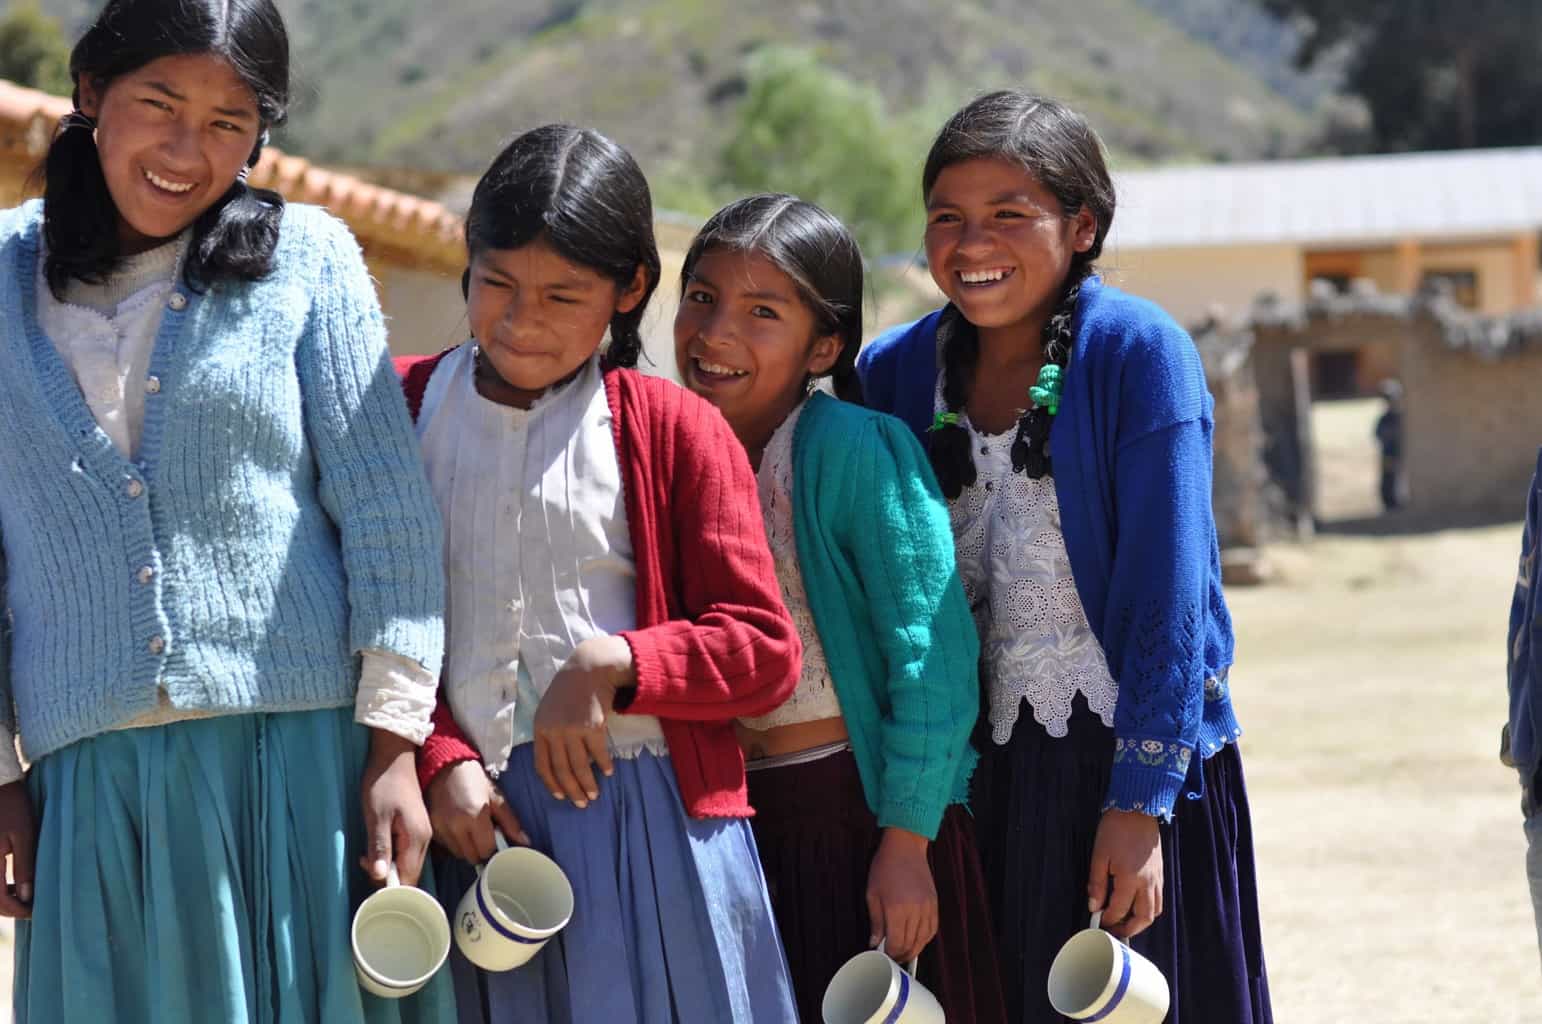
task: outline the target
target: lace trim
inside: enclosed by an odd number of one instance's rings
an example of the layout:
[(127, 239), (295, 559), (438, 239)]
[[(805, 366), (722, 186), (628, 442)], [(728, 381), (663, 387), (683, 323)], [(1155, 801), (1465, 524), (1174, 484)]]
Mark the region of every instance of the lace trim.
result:
[(800, 403), (775, 431), (762, 454), (757, 483), (769, 542), (783, 599), (803, 645), (802, 669), (796, 689), (786, 702), (766, 715), (741, 720), (750, 729), (760, 730), (841, 716), (840, 706), (798, 564), (792, 492), (794, 473), (792, 443), (805, 403)]
[(1052, 737), (1066, 737), (1075, 694), (1081, 693), (1106, 726), (1111, 727), (1120, 692), (1108, 668), (1102, 648), (1092, 632), (1073, 579), (1052, 478), (1035, 479), (1012, 471), (1010, 451), (1015, 434), (985, 435), (969, 427), (979, 477), (949, 505), (961, 578), (982, 638), (982, 663), (990, 686), (988, 715), (995, 744), (1007, 743), (1026, 701), (1036, 722)]

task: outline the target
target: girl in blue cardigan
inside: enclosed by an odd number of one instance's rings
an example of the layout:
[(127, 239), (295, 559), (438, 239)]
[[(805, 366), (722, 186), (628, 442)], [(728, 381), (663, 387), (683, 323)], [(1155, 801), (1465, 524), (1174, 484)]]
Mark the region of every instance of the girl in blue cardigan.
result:
[[(863, 268), (856, 242), (838, 221), (818, 207), (785, 195), (757, 195), (724, 207), (700, 230), (685, 259), (675, 331), (678, 368), (687, 386), (719, 406), (753, 462), (782, 594), (804, 641), (803, 669), (794, 695), (776, 711), (738, 724), (746, 754), (755, 834), (804, 1021), (818, 1021), (825, 986), (847, 958), (880, 943), (899, 962), (920, 956), (920, 975), (953, 1020), (996, 1024), (1005, 1018), (972, 823), (963, 804), (976, 759), (968, 737), (978, 714), (977, 639), (956, 571), (946, 509), (920, 446), (899, 421), (861, 408), (854, 363), (861, 341)], [(811, 382), (828, 375), (844, 402), (811, 388)]]
[(1222, 594), (1211, 495), (1212, 404), (1193, 342), (1162, 310), (1103, 284), (1092, 272), (1116, 205), (1098, 139), (1083, 119), (1059, 104), (1019, 92), (997, 92), (970, 103), (945, 125), (932, 147), (923, 175), (927, 262), (949, 305), (879, 338), (861, 355), (859, 369), (870, 404), (901, 416), (925, 442), (951, 513), (961, 575), (980, 631), (987, 704), (975, 801), (1013, 1021), (1053, 1021), (1045, 982), (1054, 954), (1092, 913), (1159, 965), (1172, 988), (1171, 1024), (1258, 1024), (1271, 1020), (1258, 917), (1249, 813), (1228, 687), (1233, 632)]
[[(371, 1023), (454, 1020), (447, 975), (401, 1002), (363, 994), (354, 975), (349, 933), (353, 909), (394, 863), (404, 881), (417, 880), (431, 831), (414, 772), (414, 749), (427, 733), (444, 639), (440, 522), (386, 351), (383, 319), (357, 244), (337, 220), (245, 184), (271, 127), (282, 121), (288, 90), (288, 39), (272, 0), (111, 0), (71, 54), (76, 108), (61, 124), (46, 157), (43, 199), (0, 214), (0, 381), (0, 576), (11, 627), (0, 632), (0, 853), (9, 855), (16, 892), (0, 894), (0, 912), (16, 918), (15, 1021)], [(31, 766), (24, 773), (14, 754), (16, 737)]]

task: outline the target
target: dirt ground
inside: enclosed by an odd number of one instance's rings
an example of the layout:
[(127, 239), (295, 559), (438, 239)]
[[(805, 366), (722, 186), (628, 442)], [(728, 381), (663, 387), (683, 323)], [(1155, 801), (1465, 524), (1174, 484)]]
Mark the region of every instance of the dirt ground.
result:
[[(1310, 544), (1268, 550), (1281, 578), (1268, 586), (1229, 592), (1238, 632), (1238, 656), (1233, 678), (1256, 827), (1265, 939), (1277, 1020), (1283, 1024), (1503, 1024), (1542, 1021), (1542, 976), (1526, 887), (1516, 782), (1495, 758), (1500, 724), (1504, 717), (1504, 628), (1520, 530), (1513, 525), (1410, 536), (1320, 536)], [(1365, 442), (1376, 403), (1349, 403), (1320, 408), (1318, 438), (1325, 464), (1343, 518), (1356, 518), (1375, 510), (1374, 451)]]

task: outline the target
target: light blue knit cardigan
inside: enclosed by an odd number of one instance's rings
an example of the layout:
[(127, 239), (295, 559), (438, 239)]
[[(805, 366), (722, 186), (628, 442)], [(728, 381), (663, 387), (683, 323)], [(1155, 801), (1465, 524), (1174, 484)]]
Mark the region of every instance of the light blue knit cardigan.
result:
[(43, 206), (35, 201), (0, 215), (0, 504), (0, 568), (11, 629), (0, 632), (0, 720), (19, 732), (33, 760), (154, 708), (158, 683), (177, 707), (225, 712), (283, 711), (347, 706), (356, 693), (359, 650), (395, 651), (437, 671), (443, 655), (441, 527), (398, 383), (388, 361), (382, 316), (358, 246), (345, 227), (320, 209), (290, 205), (285, 211), (272, 274), (261, 282), (220, 281), (201, 295), (179, 281), (165, 311), (146, 378), (145, 420), (138, 462), (127, 461), (97, 426), (72, 376), (39, 326), (36, 301)]

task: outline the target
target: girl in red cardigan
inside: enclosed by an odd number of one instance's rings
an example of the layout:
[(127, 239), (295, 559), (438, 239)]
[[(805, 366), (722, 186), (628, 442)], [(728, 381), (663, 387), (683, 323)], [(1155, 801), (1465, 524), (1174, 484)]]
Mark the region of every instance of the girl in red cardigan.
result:
[(755, 478), (729, 427), (714, 408), (672, 384), (635, 373), (641, 316), (660, 275), (648, 186), (629, 154), (593, 131), (554, 124), (519, 137), (498, 157), (477, 187), (466, 223), (470, 264), (464, 282), (473, 339), (439, 356), (400, 364), (446, 533), (448, 652), (434, 734), (424, 747), (421, 768), (436, 838), (449, 853), (439, 872), (445, 898), (452, 905), (474, 878), (470, 865), (494, 853), (494, 828), (555, 858), (574, 885), (576, 908), (570, 924), (524, 968), (487, 975), (452, 953), (462, 1021), (784, 1022), (795, 1019), (788, 976), (748, 823), (744, 767), (732, 722), (780, 705), (796, 683), (802, 650), (782, 601), (761, 520)]

